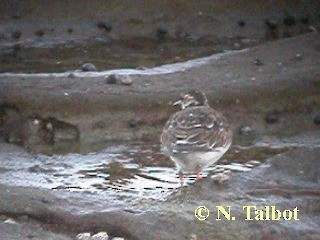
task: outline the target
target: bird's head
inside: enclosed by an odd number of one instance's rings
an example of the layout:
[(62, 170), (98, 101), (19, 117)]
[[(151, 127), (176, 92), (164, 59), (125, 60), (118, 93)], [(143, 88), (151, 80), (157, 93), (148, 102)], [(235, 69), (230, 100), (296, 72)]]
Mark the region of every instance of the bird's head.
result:
[(182, 109), (184, 109), (188, 107), (201, 106), (208, 106), (208, 101), (206, 95), (202, 92), (198, 90), (190, 90), (181, 94), (179, 100), (177, 101), (173, 104), (174, 106), (179, 105), (180, 105)]

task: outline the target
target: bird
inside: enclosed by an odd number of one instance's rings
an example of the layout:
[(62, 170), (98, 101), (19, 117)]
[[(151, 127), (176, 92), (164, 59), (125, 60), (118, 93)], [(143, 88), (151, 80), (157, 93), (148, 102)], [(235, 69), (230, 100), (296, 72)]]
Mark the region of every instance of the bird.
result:
[(176, 165), (179, 170), (178, 174), (182, 185), (184, 174), (192, 174), (196, 173), (197, 179), (200, 179), (200, 174), (202, 170), (217, 162), (227, 151), (231, 146), (233, 134), (229, 124), (224, 116), (219, 112), (210, 107), (206, 96), (202, 91), (192, 89), (180, 94), (180, 99), (173, 104), (175, 106), (180, 104), (181, 110), (174, 113), (170, 116), (163, 129), (160, 139), (162, 152), (169, 157)]

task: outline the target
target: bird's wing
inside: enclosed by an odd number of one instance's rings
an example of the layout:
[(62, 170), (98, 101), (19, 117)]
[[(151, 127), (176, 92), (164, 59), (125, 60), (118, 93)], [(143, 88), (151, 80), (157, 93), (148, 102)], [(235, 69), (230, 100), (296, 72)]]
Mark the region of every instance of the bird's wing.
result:
[(167, 147), (174, 153), (176, 152), (199, 151), (213, 151), (217, 147), (223, 147), (226, 142), (226, 138), (229, 131), (225, 120), (221, 114), (210, 108), (206, 107), (193, 107), (195, 108), (186, 109), (173, 115), (166, 125), (162, 137), (162, 141), (172, 145)]

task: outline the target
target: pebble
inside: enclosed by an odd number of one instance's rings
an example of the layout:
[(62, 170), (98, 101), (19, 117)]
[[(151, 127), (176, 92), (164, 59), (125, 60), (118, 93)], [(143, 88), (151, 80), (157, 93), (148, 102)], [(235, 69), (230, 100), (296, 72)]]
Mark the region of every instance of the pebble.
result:
[(291, 27), (295, 25), (295, 18), (292, 16), (286, 16), (283, 20), (284, 25)]
[(70, 73), (68, 76), (68, 78), (73, 78), (71, 79), (76, 78), (76, 75), (74, 73)]
[(18, 224), (14, 219), (10, 218), (7, 219), (3, 222), (6, 224)]
[(245, 27), (246, 26), (246, 22), (244, 20), (240, 20), (239, 19), (238, 24), (240, 27)]
[(272, 124), (277, 122), (278, 120), (278, 116), (276, 114), (272, 113), (268, 113), (265, 118), (265, 120), (268, 124)]
[(93, 71), (97, 71), (96, 67), (91, 63), (84, 63), (82, 66), (82, 71), (87, 72)]
[(315, 124), (319, 125), (320, 123), (320, 114), (319, 114), (315, 116), (313, 120), (314, 124)]
[(139, 125), (140, 121), (140, 119), (132, 119), (128, 122), (128, 126), (131, 128), (135, 128)]
[(239, 133), (242, 135), (251, 135), (249, 134), (253, 133), (254, 130), (249, 126), (243, 126), (239, 128)]
[(215, 183), (221, 184), (228, 181), (229, 179), (229, 177), (226, 172), (221, 172), (223, 173), (219, 173), (211, 176), (211, 179), (214, 180)]
[(91, 238), (91, 234), (89, 233), (78, 233), (80, 234), (76, 235), (75, 239), (78, 240), (90, 240)]
[(258, 66), (260, 66), (264, 65), (262, 61), (260, 59), (256, 58), (254, 61), (254, 64)]
[(297, 52), (296, 57), (298, 60), (302, 60), (302, 56), (299, 52), (298, 54)]
[(130, 76), (126, 75), (121, 75), (114, 74), (107, 76), (105, 79), (105, 83), (108, 84), (116, 84), (131, 85), (133, 82), (132, 78)]
[(108, 240), (109, 238), (108, 234), (105, 232), (100, 232), (96, 234), (91, 236), (91, 240)]
[(164, 26), (159, 26), (156, 31), (156, 35), (157, 39), (162, 40), (160, 41), (166, 40), (168, 32), (167, 28)]
[(108, 84), (117, 84), (117, 80), (118, 80), (116, 75), (114, 74), (112, 74), (108, 76), (105, 78), (105, 83)]
[(112, 27), (110, 23), (102, 22), (104, 21), (100, 21), (97, 23), (97, 27), (101, 30), (108, 32), (110, 32), (112, 29)]
[(256, 160), (251, 160), (246, 163), (254, 166), (260, 165), (262, 163), (260, 161)]
[(131, 85), (133, 82), (131, 77), (127, 75), (122, 75), (121, 78), (121, 83), (125, 85)]

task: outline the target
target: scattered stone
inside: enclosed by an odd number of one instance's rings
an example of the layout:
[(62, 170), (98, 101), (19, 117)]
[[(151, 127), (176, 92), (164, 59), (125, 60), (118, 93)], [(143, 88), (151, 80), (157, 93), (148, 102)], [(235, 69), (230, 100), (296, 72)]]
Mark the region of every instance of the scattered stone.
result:
[(249, 126), (241, 126), (239, 129), (239, 134), (244, 135), (250, 135), (255, 131)]
[(200, 36), (194, 35), (189, 35), (186, 37), (186, 41), (190, 43), (196, 43), (201, 39)]
[(278, 24), (275, 20), (271, 20), (267, 19), (266, 21), (265, 19), (265, 25), (266, 29), (265, 34), (266, 39), (272, 39), (270, 40), (277, 39), (279, 37), (278, 28)]
[(242, 48), (242, 47), (241, 43), (234, 43), (234, 48), (238, 50)]
[(239, 19), (238, 24), (240, 27), (245, 27), (246, 26), (246, 22), (244, 20), (240, 20)]
[(80, 234), (76, 235), (75, 239), (78, 240), (90, 240), (91, 238), (91, 234), (89, 233), (78, 233)]
[(298, 60), (302, 60), (302, 55), (299, 53), (296, 54), (296, 59)]
[(13, 31), (11, 35), (13, 39), (18, 40), (19, 40), (22, 34), (20, 31), (14, 31), (14, 33)]
[(68, 73), (68, 78), (72, 78), (70, 79), (76, 78), (76, 75), (74, 73), (70, 73), (69, 75)]
[(87, 72), (93, 71), (97, 71), (96, 67), (91, 63), (84, 63), (82, 66), (82, 71)]
[(160, 39), (158, 40), (162, 41), (166, 40), (168, 32), (167, 28), (164, 26), (159, 26), (156, 31), (156, 35), (157, 39)]
[(219, 184), (219, 185), (224, 183), (228, 181), (229, 180), (229, 176), (226, 174), (230, 172), (231, 171), (223, 171), (225, 172), (214, 174), (216, 175), (212, 175), (211, 178), (215, 183)]
[(133, 119), (128, 122), (128, 126), (131, 128), (136, 128), (140, 123), (140, 119)]
[(110, 38), (106, 36), (101, 36), (103, 37), (97, 37), (96, 36), (95, 41), (99, 43), (107, 44), (111, 43), (111, 39)]
[(117, 75), (113, 74), (110, 75), (105, 78), (105, 83), (108, 84), (116, 84), (118, 83), (118, 79)]
[(14, 219), (10, 218), (7, 219), (3, 222), (6, 224), (18, 224)]
[(265, 118), (265, 120), (268, 124), (272, 124), (277, 122), (278, 120), (278, 116), (274, 113), (268, 113)]
[(260, 161), (256, 160), (251, 160), (246, 163), (254, 166), (260, 165), (262, 163)]
[(255, 65), (260, 66), (264, 65), (264, 64), (260, 59), (256, 58), (254, 61), (254, 63)]
[(292, 27), (294, 26), (296, 22), (294, 17), (289, 15), (287, 16), (283, 19), (283, 24), (287, 26)]
[(42, 37), (44, 35), (44, 31), (42, 30), (37, 30), (35, 33), (36, 36), (38, 37)]
[(108, 234), (105, 232), (100, 232), (96, 234), (91, 236), (91, 240), (108, 240), (109, 238)]
[(302, 17), (300, 18), (300, 22), (305, 25), (309, 24), (309, 17), (307, 16)]
[(73, 29), (72, 28), (68, 28), (67, 32), (70, 34), (73, 33)]
[(319, 114), (315, 116), (313, 120), (314, 124), (315, 124), (319, 125), (320, 123), (320, 114)]
[(130, 76), (126, 75), (121, 75), (120, 79), (121, 77), (121, 83), (124, 85), (131, 85), (133, 82), (132, 78)]
[(105, 80), (105, 83), (108, 84), (117, 84), (130, 85), (134, 82), (133, 81), (131, 77), (127, 75), (122, 75), (112, 74), (108, 76), (107, 76)]
[(112, 29), (112, 27), (110, 23), (102, 22), (104, 21), (99, 21), (97, 24), (98, 29), (102, 31), (110, 32)]

